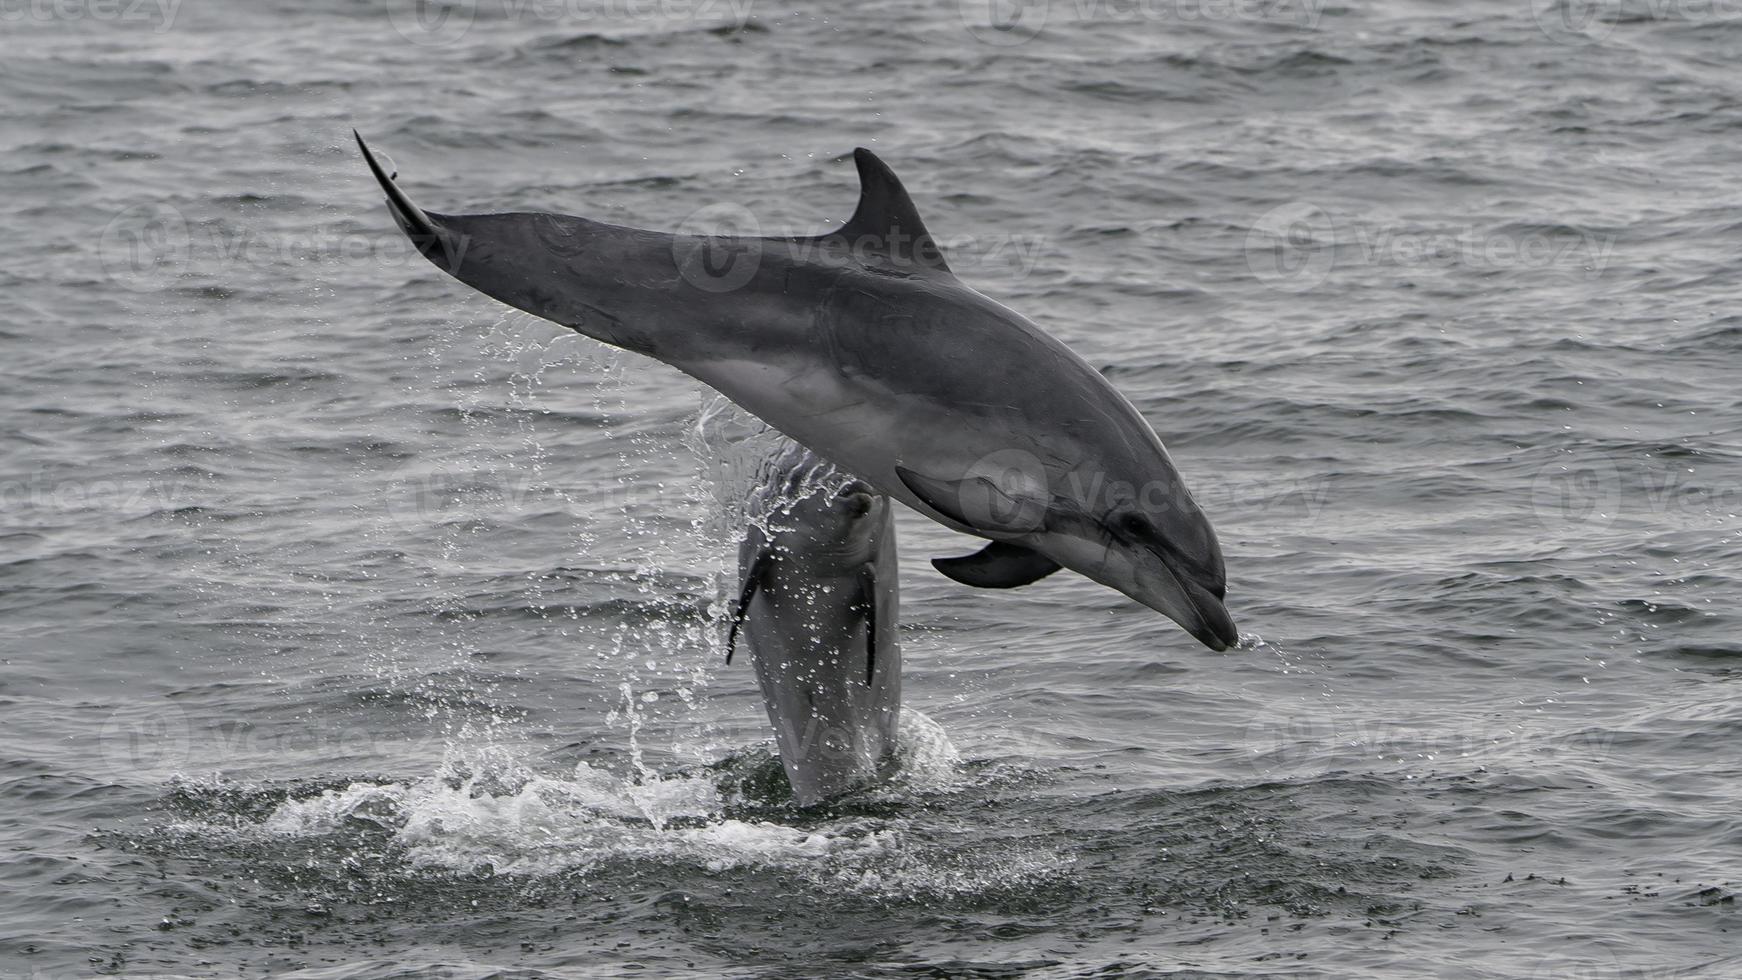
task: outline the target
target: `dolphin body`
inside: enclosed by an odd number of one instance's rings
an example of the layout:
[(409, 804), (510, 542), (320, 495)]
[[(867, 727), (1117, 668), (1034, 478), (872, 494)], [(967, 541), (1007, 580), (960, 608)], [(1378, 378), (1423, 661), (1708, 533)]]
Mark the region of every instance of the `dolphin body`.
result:
[(896, 541), (889, 499), (792, 442), (788, 442), (765, 462), (747, 508), (748, 524), (740, 548), (740, 590), (728, 637), (728, 663), (741, 634), (751, 658), (795, 800), (806, 807), (884, 779), (895, 769), (900, 695), (900, 650), (897, 638), (898, 588)]
[(1005, 588), (1025, 585), (1066, 566), (1165, 614), (1214, 651), (1234, 646), (1239, 636), (1225, 605), (1225, 569), (1217, 538), (1156, 434), (1132, 404), (1090, 365), (1032, 322), (958, 281), (895, 174), (866, 148), (853, 153), (862, 187), (857, 209), (842, 228), (824, 236), (730, 237), (660, 233), (553, 213), (437, 214), (413, 204), (358, 137), (398, 223), (426, 258), (459, 280), (505, 303), (612, 345), (659, 359), (706, 383), (795, 441), (947, 527), (992, 540), (975, 555), (933, 560), (942, 573), (974, 587)]

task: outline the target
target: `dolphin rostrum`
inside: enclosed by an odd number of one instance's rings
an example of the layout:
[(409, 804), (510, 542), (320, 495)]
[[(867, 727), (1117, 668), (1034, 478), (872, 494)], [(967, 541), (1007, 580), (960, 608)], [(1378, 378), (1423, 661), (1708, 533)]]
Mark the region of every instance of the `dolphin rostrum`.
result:
[(1033, 323), (958, 281), (895, 174), (867, 149), (854, 151), (862, 194), (847, 224), (827, 235), (771, 237), (666, 234), (551, 213), (437, 214), (414, 205), (357, 137), (400, 225), (424, 256), (453, 276), (493, 298), (612, 345), (657, 358), (706, 383), (800, 444), (941, 524), (992, 541), (978, 554), (934, 561), (942, 573), (973, 586), (1008, 589), (1068, 567), (1167, 615), (1212, 650), (1234, 646), (1239, 636), (1224, 604), (1226, 571), (1217, 538), (1156, 434), (1132, 404), (1089, 364)]
[(789, 440), (765, 462), (747, 508), (748, 523), (740, 548), (740, 588), (728, 635), (728, 663), (741, 634), (752, 660), (794, 798), (805, 807), (883, 779), (894, 770), (900, 698), (900, 649), (896, 634), (898, 595), (895, 531), (889, 499)]

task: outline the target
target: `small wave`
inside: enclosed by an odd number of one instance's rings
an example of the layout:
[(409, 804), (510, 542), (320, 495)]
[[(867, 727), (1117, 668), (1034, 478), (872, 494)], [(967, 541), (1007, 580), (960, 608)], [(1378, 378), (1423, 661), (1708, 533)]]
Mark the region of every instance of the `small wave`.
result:
[(545, 51), (549, 50), (562, 51), (584, 50), (605, 47), (624, 47), (630, 43), (627, 39), (610, 36), (594, 32), (579, 33), (537, 40), (526, 46), (532, 50)]

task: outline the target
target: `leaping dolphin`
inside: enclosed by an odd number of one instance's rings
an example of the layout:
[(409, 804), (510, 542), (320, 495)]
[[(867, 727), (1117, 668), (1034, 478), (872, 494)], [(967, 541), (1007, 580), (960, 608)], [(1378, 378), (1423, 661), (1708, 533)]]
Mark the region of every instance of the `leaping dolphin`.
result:
[(825, 236), (729, 237), (662, 233), (540, 212), (452, 215), (424, 212), (407, 197), (358, 136), (359, 144), (399, 223), (424, 256), (457, 279), (504, 303), (615, 346), (657, 358), (703, 381), (792, 439), (947, 527), (992, 540), (977, 554), (933, 561), (940, 571), (965, 584), (991, 588), (1020, 587), (1066, 566), (1163, 613), (1214, 651), (1236, 645), (1238, 634), (1225, 605), (1225, 570), (1218, 540), (1151, 426), (1101, 374), (1037, 325), (958, 281), (895, 174), (866, 148), (854, 152), (862, 190), (855, 214), (839, 229)]
[(796, 444), (787, 442), (765, 462), (747, 508), (748, 523), (740, 548), (740, 589), (728, 636), (728, 663), (741, 635), (749, 651), (794, 797), (801, 806), (810, 806), (885, 778), (894, 770), (900, 700), (900, 648), (896, 636), (898, 593), (895, 533), (889, 499)]

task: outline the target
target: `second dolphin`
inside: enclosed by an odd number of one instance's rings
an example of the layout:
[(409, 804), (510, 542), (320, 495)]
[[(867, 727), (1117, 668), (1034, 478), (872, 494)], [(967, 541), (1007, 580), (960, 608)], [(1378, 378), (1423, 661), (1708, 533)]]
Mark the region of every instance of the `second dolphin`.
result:
[(895, 535), (889, 498), (788, 440), (765, 461), (749, 502), (747, 528), (740, 547), (740, 587), (728, 636), (729, 663), (741, 636), (752, 660), (795, 801), (806, 807), (886, 778), (894, 770), (900, 705), (900, 648), (896, 637), (898, 594)]

